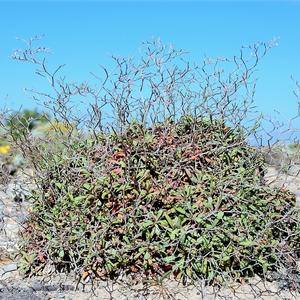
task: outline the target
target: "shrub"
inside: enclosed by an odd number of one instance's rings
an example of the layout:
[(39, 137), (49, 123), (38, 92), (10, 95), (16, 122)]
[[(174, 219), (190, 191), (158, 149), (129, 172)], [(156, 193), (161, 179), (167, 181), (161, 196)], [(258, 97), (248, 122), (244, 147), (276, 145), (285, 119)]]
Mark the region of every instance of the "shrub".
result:
[(33, 130), (37, 127), (47, 124), (49, 121), (49, 115), (45, 113), (40, 113), (36, 110), (28, 110), (27, 109), (20, 111), (7, 113), (3, 115), (0, 115), (0, 160), (1, 166), (0, 175), (0, 179), (9, 175), (14, 175), (20, 168), (25, 162), (23, 157), (20, 152), (21, 145), (23, 142), (31, 132)]
[(26, 109), (19, 112), (15, 112), (11, 113), (5, 122), (6, 131), (10, 131), (10, 137), (14, 138), (15, 139), (20, 138), (20, 135), (27, 135), (30, 131), (36, 127), (41, 124), (44, 124), (49, 122), (49, 115), (45, 113), (39, 113), (38, 111), (34, 110), (28, 110)]
[[(52, 130), (42, 137), (31, 135), (17, 135), (16, 141), (19, 148), (35, 170), (35, 181), (38, 187), (32, 194), (32, 212), (22, 231), (23, 242), (20, 246), (22, 259), (20, 266), (28, 274), (35, 274), (50, 262), (60, 271), (74, 270), (78, 276), (113, 277), (123, 274), (139, 273), (149, 276), (175, 276), (183, 280), (202, 278), (211, 284), (230, 279), (242, 280), (257, 274), (264, 276), (267, 271), (278, 269), (282, 266), (294, 268), (299, 255), (299, 213), (295, 208), (295, 196), (287, 191), (266, 186), (264, 179), (264, 160), (259, 148), (249, 145), (249, 138), (256, 135), (260, 124), (257, 114), (252, 122), (253, 113), (252, 106), (255, 84), (251, 79), (259, 60), (270, 47), (266, 44), (258, 44), (245, 49), (231, 60), (221, 59), (205, 61), (201, 66), (193, 66), (183, 58), (183, 52), (165, 46), (158, 42), (145, 44), (145, 55), (138, 61), (114, 57), (117, 66), (112, 73), (104, 68), (105, 75), (99, 87), (82, 84), (69, 83), (55, 77), (61, 66), (51, 74), (44, 60), (33, 56), (41, 53), (41, 47), (34, 49), (29, 41), (30, 50), (16, 52), (14, 58), (30, 62), (38, 67), (37, 72), (50, 81), (55, 94), (35, 93), (47, 98), (46, 107), (53, 110)], [(83, 115), (78, 112), (77, 100), (81, 97), (89, 105)], [(251, 51), (250, 60), (244, 57), (247, 50)], [(234, 69), (225, 75), (230, 66)]]
[(259, 171), (263, 166), (263, 160), (258, 152), (247, 144), (239, 131), (226, 126), (223, 122), (200, 119), (184, 116), (177, 123), (167, 122), (148, 128), (134, 122), (127, 127), (123, 134), (113, 134), (96, 142), (89, 140), (74, 144), (73, 153), (53, 161), (43, 182), (43, 190), (34, 193), (33, 212), (24, 234), (27, 239), (22, 249), (33, 258), (22, 266), (27, 270), (34, 271), (49, 260), (59, 269), (85, 271), (96, 277), (119, 275), (123, 271), (127, 273), (138, 272), (153, 276), (171, 273), (180, 278), (201, 278), (210, 281), (221, 281), (229, 276), (238, 279), (273, 270), (289, 255), (295, 255), (300, 248), (298, 215), (291, 210), (295, 204), (295, 196), (286, 191), (276, 189), (263, 185), (263, 175)]

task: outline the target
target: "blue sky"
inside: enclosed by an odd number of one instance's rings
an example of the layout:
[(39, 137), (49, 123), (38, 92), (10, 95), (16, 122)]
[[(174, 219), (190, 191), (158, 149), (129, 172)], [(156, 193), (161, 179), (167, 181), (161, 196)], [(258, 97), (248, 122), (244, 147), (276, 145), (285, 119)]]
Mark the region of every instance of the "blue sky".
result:
[(0, 107), (7, 106), (16, 108), (20, 106), (32, 108), (34, 105), (29, 96), (23, 93), (24, 88), (42, 88), (43, 84), (34, 74), (34, 68), (11, 60), (10, 55), (13, 50), (23, 46), (15, 37), (27, 38), (36, 35), (45, 34), (43, 44), (52, 49), (51, 64), (66, 64), (65, 72), (71, 80), (83, 80), (90, 78), (89, 72), (99, 72), (98, 64), (110, 65), (110, 54), (125, 55), (133, 55), (143, 41), (153, 38), (161, 38), (163, 42), (173, 44), (190, 52), (191, 59), (200, 63), (205, 55), (209, 57), (224, 56), (230, 57), (238, 53), (241, 45), (246, 45), (259, 41), (268, 41), (274, 38), (279, 38), (279, 45), (275, 48), (262, 60), (255, 75), (259, 78), (256, 96), (256, 104), (263, 113), (272, 114), (274, 109), (286, 116), (295, 116), (297, 109), (297, 101), (293, 94), (294, 85), (290, 77), (291, 75), (300, 81), (300, 1), (209, 1), (141, 1), (137, 2), (119, 1), (106, 2), (102, 1), (4, 1), (0, 1)]

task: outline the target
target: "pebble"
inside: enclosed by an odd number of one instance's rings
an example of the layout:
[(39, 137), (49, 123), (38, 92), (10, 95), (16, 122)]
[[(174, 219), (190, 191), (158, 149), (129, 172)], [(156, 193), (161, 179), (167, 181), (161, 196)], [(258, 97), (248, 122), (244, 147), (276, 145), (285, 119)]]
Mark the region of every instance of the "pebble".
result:
[(9, 264), (0, 266), (0, 278), (6, 273), (14, 271), (18, 270), (17, 269), (17, 265), (16, 263), (13, 263)]

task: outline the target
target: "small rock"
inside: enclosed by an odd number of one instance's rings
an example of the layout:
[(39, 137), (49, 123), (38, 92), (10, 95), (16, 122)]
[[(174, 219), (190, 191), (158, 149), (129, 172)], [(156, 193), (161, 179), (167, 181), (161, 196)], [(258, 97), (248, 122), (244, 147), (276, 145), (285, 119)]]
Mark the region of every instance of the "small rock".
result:
[(12, 264), (2, 265), (0, 268), (0, 276), (2, 277), (4, 274), (18, 270), (17, 269), (17, 264), (15, 263), (10, 263)]

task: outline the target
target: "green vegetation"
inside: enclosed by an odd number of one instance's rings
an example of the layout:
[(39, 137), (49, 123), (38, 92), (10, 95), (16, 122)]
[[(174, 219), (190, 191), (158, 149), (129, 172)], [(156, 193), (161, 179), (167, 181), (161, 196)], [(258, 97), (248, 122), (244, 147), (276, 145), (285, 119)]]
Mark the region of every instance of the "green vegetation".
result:
[(148, 129), (135, 122), (129, 125), (124, 133), (98, 137), (98, 141), (90, 139), (74, 143), (72, 149), (63, 149), (61, 154), (47, 161), (47, 175), (43, 180), (41, 188), (33, 194), (33, 212), (22, 235), (25, 239), (21, 249), (24, 254), (21, 265), (25, 272), (35, 273), (50, 261), (60, 270), (77, 269), (81, 275), (85, 272), (95, 277), (113, 277), (124, 271), (128, 273), (142, 273), (151, 276), (166, 276), (172, 274), (183, 280), (201, 278), (214, 282), (221, 282), (229, 276), (238, 279), (264, 273), (275, 268), (290, 255), (295, 255), (300, 248), (299, 213), (294, 212), (295, 196), (290, 193), (265, 186), (258, 170), (263, 167), (263, 159), (254, 148), (248, 146), (241, 131), (227, 127), (224, 123), (185, 116), (175, 123), (165, 122)]
[(220, 284), (234, 279), (242, 282), (256, 274), (264, 278), (268, 271), (288, 270), (294, 272), (300, 253), (300, 213), (295, 207), (295, 195), (286, 190), (268, 187), (264, 180), (265, 162), (264, 149), (250, 146), (247, 142), (254, 137), (259, 140), (260, 118), (253, 109), (253, 99), (256, 83), (252, 77), (259, 61), (273, 45), (262, 43), (242, 48), (238, 55), (230, 59), (205, 60), (200, 66), (189, 63), (184, 56), (184, 51), (165, 46), (159, 41), (145, 43), (140, 59), (113, 57), (115, 65), (112, 72), (103, 68), (104, 77), (95, 83), (68, 83), (63, 76), (57, 76), (62, 66), (51, 72), (42, 56), (42, 47), (33, 48), (33, 40), (26, 44), (29, 49), (15, 51), (15, 59), (32, 63), (38, 69), (37, 73), (49, 81), (53, 92), (38, 92), (34, 94), (50, 110), (53, 117), (49, 122), (30, 130), (28, 120), (36, 116), (12, 116), (10, 135), (14, 147), (20, 151), (34, 172), (33, 179), (37, 186), (31, 195), (32, 210), (21, 231), (20, 256), (20, 267), (26, 275), (35, 275), (50, 263), (59, 271), (74, 271), (79, 278), (114, 278), (126, 274), (140, 280), (146, 276), (161, 279), (174, 276), (184, 282), (201, 279), (210, 284)]
[(35, 110), (29, 110), (25, 109), (25, 110), (11, 114), (5, 123), (5, 126), (10, 133), (9, 136), (13, 138), (13, 139), (17, 139), (21, 135), (25, 135), (38, 126), (42, 124), (45, 124), (49, 122), (49, 115), (45, 113), (41, 113)]
[(25, 162), (18, 145), (18, 141), (24, 140), (28, 135), (31, 132), (35, 129), (48, 124), (49, 120), (49, 115), (45, 113), (41, 113), (36, 110), (28, 110), (26, 109), (21, 111), (9, 114), (7, 118), (2, 121), (0, 128), (0, 156), (1, 160), (0, 162), (2, 167), (4, 166), (0, 172), (0, 180), (9, 175), (14, 175), (17, 171)]

